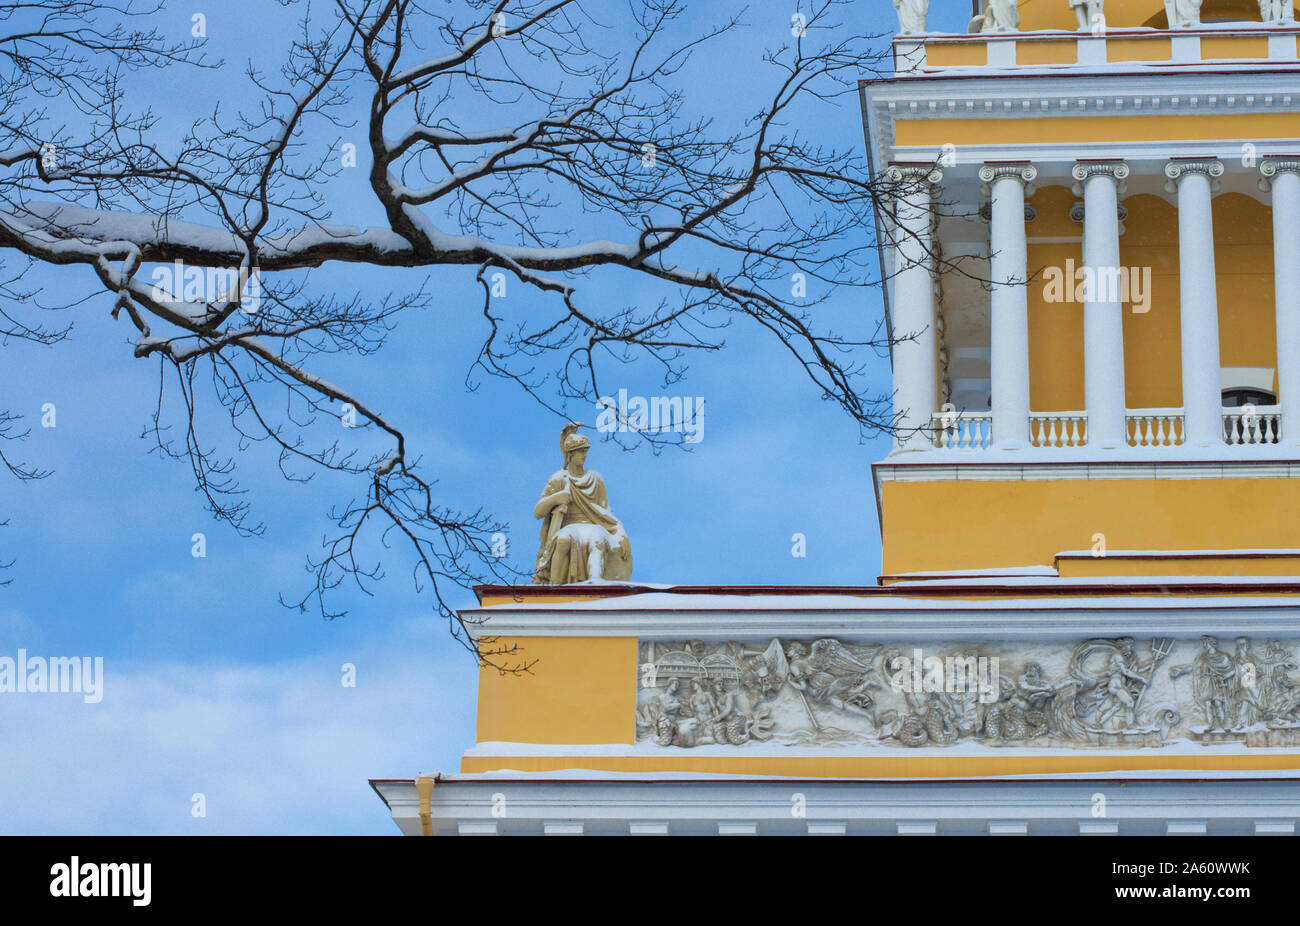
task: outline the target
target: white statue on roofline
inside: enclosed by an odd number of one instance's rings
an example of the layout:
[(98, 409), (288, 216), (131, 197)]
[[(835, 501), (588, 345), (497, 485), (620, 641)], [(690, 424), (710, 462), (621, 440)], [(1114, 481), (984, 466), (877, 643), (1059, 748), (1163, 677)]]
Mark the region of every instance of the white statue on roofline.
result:
[(556, 585), (598, 581), (625, 582), (630, 578), (632, 567), (630, 544), (622, 523), (612, 514), (604, 481), (599, 472), (584, 468), (590, 442), (577, 431), (583, 424), (572, 422), (563, 427), (560, 439), (563, 467), (550, 477), (535, 508), (535, 515), (542, 523), (533, 584)]
[(1265, 23), (1294, 21), (1294, 9), (1291, 0), (1259, 0), (1261, 18)]
[(1074, 12), (1078, 21), (1080, 30), (1092, 29), (1105, 24), (1103, 8), (1105, 0), (1068, 0), (1070, 9)]
[(984, 0), (983, 11), (972, 20), (970, 26), (969, 32), (994, 32), (1015, 31), (1021, 23), (1017, 7), (1017, 0)]
[(926, 19), (928, 11), (929, 0), (892, 0), (896, 12), (899, 18), (901, 33), (906, 34), (922, 33), (926, 32)]
[(1203, 0), (1164, 0), (1168, 20), (1169, 28), (1186, 27), (1200, 25), (1200, 12)]

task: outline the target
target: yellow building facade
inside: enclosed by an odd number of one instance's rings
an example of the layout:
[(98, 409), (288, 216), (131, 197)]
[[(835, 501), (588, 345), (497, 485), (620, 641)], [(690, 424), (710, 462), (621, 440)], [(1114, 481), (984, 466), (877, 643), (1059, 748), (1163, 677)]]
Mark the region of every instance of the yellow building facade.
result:
[(1166, 3), (1156, 0), (997, 0), (976, 7), (971, 33), (928, 33), (923, 2), (900, 11), (893, 77), (861, 84), (865, 147), (885, 191), (876, 228), (891, 336), (896, 426), (892, 452), (872, 466), (883, 551), (878, 577), (846, 588), (601, 585), (481, 587), (465, 624), (537, 661), (528, 675), (480, 674), (476, 741), (455, 771), (373, 783), (405, 833), (1289, 833), (1300, 811), (1300, 567), (1300, 28), (1286, 5), (1243, 0)]

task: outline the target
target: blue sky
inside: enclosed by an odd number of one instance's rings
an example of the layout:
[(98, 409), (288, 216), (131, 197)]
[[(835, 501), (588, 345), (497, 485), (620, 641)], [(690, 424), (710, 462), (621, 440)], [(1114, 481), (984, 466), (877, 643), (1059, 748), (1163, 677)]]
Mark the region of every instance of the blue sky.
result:
[[(258, 447), (240, 455), (241, 476), (266, 535), (244, 540), (206, 514), (186, 466), (152, 456), (140, 434), (149, 421), (158, 374), (156, 363), (132, 359), (128, 324), (111, 320), (109, 297), (100, 296), (67, 310), (76, 327), (70, 340), (52, 349), (11, 343), (0, 354), (0, 405), (24, 414), (32, 432), (19, 455), (55, 473), (37, 483), (0, 482), (0, 560), (18, 559), (0, 593), (0, 655), (103, 656), (105, 697), (95, 705), (73, 695), (0, 695), (0, 833), (393, 833), (394, 827), (366, 779), (453, 770), (472, 739), (476, 668), (396, 561), (373, 597), (350, 595), (348, 616), (332, 622), (283, 608), (277, 598), (306, 590), (305, 558), (329, 527), (324, 511), (350, 497), (350, 486), (324, 478), (305, 486), (284, 484)], [(608, 389), (705, 398), (705, 437), (692, 451), (629, 452), (596, 440), (588, 464), (605, 475), (611, 502), (632, 540), (635, 580), (689, 584), (837, 584), (873, 582), (879, 568), (879, 541), (868, 466), (889, 449), (884, 439), (861, 443), (854, 423), (819, 396), (770, 335), (735, 325), (721, 354), (694, 360), (687, 380), (665, 390), (650, 371), (632, 367)], [(466, 391), (465, 374), (483, 335), (471, 269), (437, 276), (438, 304), (404, 319), (387, 348), (372, 358), (331, 359), (316, 370), (362, 395), (382, 396), (381, 411), (404, 426), (413, 449), (438, 476), (441, 496), (471, 510), (480, 506), (512, 525), (510, 561), (530, 569), (538, 534), (531, 510), (547, 477), (559, 464), (556, 440), (562, 423), (509, 382), (479, 378), (478, 391)], [(206, 13), (210, 52), (227, 65), (190, 86), (179, 76), (136, 88), (177, 132), (214, 102), (251, 99), (242, 74), (246, 60), (272, 70), (291, 15), (264, 1), (169, 5), (159, 24), (183, 37), (195, 12)], [(757, 56), (787, 32), (793, 3), (752, 3), (745, 28), (723, 38), (725, 50), (696, 60), (693, 80), (702, 101), (739, 100), (762, 79)], [(364, 166), (331, 182), (338, 221), (364, 225), (380, 221), (362, 193)], [(862, 139), (855, 99), (801, 129), (860, 152)], [(402, 288), (416, 276), (326, 267), (317, 281), (376, 292)], [(881, 310), (876, 291), (832, 293), (825, 312), (874, 324)], [(94, 290), (90, 274), (80, 269), (40, 276), (48, 299)], [(657, 297), (641, 279), (593, 280), (594, 293), (630, 302)], [(863, 30), (891, 32), (896, 20), (887, 0), (862, 0), (855, 8)], [(931, 28), (963, 31), (969, 10), (966, 0), (934, 0)], [(873, 386), (887, 391), (888, 363), (871, 354)], [(195, 531), (207, 534), (207, 557), (190, 555)], [(807, 557), (790, 555), (795, 531), (807, 535)], [(357, 687), (340, 684), (342, 663), (356, 665)], [(56, 427), (39, 426), (45, 402), (57, 409)], [(196, 792), (206, 797), (206, 818), (190, 814)], [(216, 439), (224, 434), (216, 416), (204, 423)]]

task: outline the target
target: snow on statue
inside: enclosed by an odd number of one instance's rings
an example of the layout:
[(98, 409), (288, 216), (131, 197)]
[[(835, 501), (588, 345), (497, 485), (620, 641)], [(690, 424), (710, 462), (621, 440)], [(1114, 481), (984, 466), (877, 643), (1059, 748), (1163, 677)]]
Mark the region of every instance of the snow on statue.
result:
[(1079, 25), (1079, 29), (1090, 29), (1105, 22), (1104, 17), (1104, 0), (1068, 0), (1069, 7), (1074, 11)]
[(1262, 20), (1266, 22), (1294, 21), (1294, 11), (1291, 0), (1259, 0)]
[(533, 580), (534, 584), (555, 585), (596, 580), (625, 581), (630, 578), (632, 566), (630, 544), (622, 524), (610, 511), (604, 481), (597, 471), (583, 469), (590, 444), (586, 438), (576, 432), (582, 423), (569, 423), (563, 428), (560, 441), (564, 467), (550, 477), (535, 508), (535, 517), (543, 519), (538, 556)]
[(971, 20), (969, 31), (973, 33), (978, 32), (989, 32), (1012, 31), (1016, 30), (1021, 22), (1017, 7), (1017, 0), (984, 0), (982, 12)]
[(1164, 0), (1169, 27), (1182, 27), (1200, 24), (1200, 12), (1203, 0)]
[(901, 32), (905, 34), (922, 33), (926, 32), (926, 18), (929, 4), (929, 0), (893, 0), (893, 5), (899, 18)]

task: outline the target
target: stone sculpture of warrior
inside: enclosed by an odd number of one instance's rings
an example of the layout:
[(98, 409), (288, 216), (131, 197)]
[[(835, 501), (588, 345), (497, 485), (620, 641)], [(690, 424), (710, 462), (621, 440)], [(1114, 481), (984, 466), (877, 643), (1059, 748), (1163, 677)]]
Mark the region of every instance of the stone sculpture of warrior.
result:
[(980, 21), (980, 31), (987, 32), (1015, 31), (1021, 22), (1017, 8), (1017, 0), (987, 0), (983, 14), (979, 17)]
[(926, 18), (929, 4), (929, 0), (893, 0), (893, 5), (898, 16), (900, 25), (900, 32), (905, 34), (924, 33), (926, 29)]
[(1291, 0), (1259, 0), (1262, 21), (1268, 23), (1273, 22), (1294, 21), (1294, 9)]
[(535, 517), (542, 519), (539, 549), (533, 580), (533, 584), (556, 585), (588, 581), (625, 581), (630, 578), (632, 566), (630, 543), (621, 523), (610, 511), (604, 480), (596, 471), (583, 469), (590, 442), (576, 431), (581, 423), (570, 423), (563, 429), (560, 441), (564, 467), (550, 477), (535, 508)]
[(1200, 12), (1203, 0), (1164, 0), (1168, 20), (1168, 24), (1171, 28), (1192, 26), (1200, 24)]
[(1076, 16), (1081, 30), (1094, 28), (1105, 21), (1103, 12), (1104, 0), (1068, 0), (1069, 6)]
[(1231, 657), (1219, 650), (1217, 640), (1211, 636), (1202, 636), (1203, 650), (1192, 663), (1170, 667), (1170, 678), (1176, 679), (1186, 674), (1193, 673), (1194, 687), (1194, 696), (1204, 712), (1208, 730), (1227, 730), (1236, 719), (1233, 715), (1233, 694), (1237, 669)]

